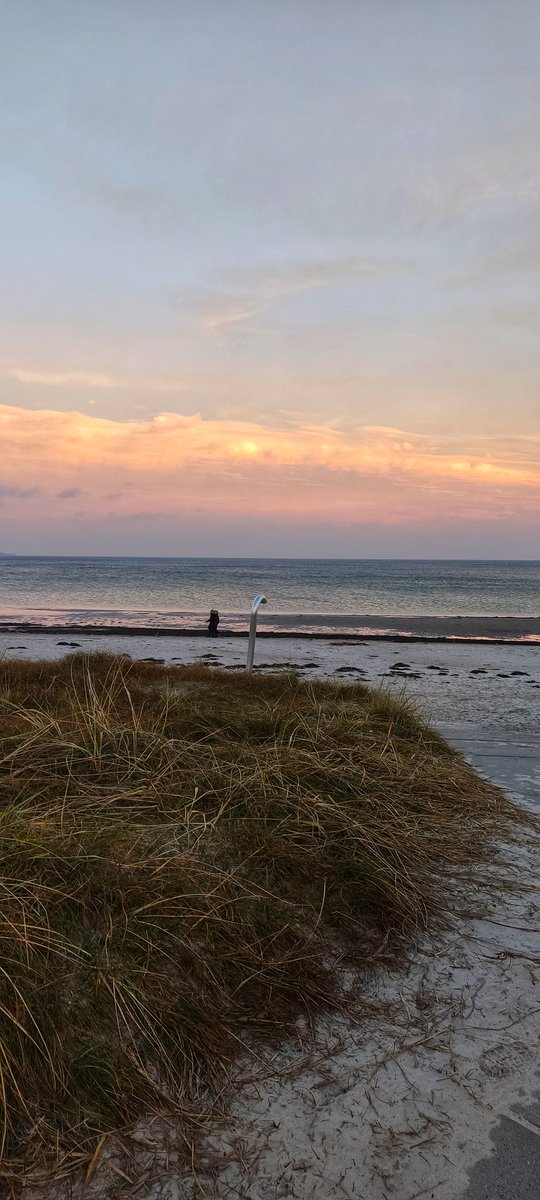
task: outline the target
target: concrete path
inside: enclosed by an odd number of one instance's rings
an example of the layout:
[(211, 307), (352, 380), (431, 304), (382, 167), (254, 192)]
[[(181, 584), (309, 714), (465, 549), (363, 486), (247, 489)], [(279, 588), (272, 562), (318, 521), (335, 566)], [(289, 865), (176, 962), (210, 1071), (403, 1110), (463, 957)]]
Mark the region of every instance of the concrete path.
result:
[[(458, 1200), (540, 1200), (540, 1022), (535, 1031), (530, 1030), (534, 1040), (533, 1048), (539, 1059), (539, 1091), (525, 1099), (518, 1095), (506, 1114), (495, 1123), (491, 1133), (494, 1149), (490, 1156), (479, 1161), (471, 1170), (469, 1186)], [(457, 746), (476, 769), (502, 788), (514, 798), (540, 812), (540, 735), (513, 734), (503, 730), (487, 733), (484, 728), (473, 729), (470, 724), (439, 723), (439, 728), (448, 741)]]
[(473, 727), (470, 722), (458, 723), (438, 722), (438, 728), (447, 740), (461, 750), (476, 769), (502, 788), (514, 798), (540, 812), (540, 734), (519, 733), (503, 730), (486, 730), (485, 726)]

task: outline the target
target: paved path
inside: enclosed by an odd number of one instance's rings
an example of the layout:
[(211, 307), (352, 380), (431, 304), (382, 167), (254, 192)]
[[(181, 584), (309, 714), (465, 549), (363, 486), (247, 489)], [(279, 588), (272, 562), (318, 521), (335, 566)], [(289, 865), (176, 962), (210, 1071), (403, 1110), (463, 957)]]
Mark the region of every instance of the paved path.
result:
[(540, 811), (540, 734), (523, 734), (499, 730), (486, 732), (485, 727), (476, 728), (468, 722), (464, 724), (441, 722), (437, 726), (450, 743), (458, 747), (479, 772), (485, 775), (518, 800)]
[[(469, 1186), (458, 1200), (540, 1200), (540, 1058), (539, 1054), (539, 1091), (525, 1100), (517, 1095), (506, 1114), (494, 1124), (491, 1134), (495, 1152), (481, 1160), (471, 1169)], [(509, 733), (503, 730), (487, 733), (481, 728), (475, 729), (469, 724), (440, 723), (439, 728), (449, 742), (457, 746), (478, 771), (503, 788), (511, 796), (540, 811), (540, 735), (526, 735)], [(538, 1025), (533, 1033), (538, 1056), (540, 1047), (540, 1029)]]

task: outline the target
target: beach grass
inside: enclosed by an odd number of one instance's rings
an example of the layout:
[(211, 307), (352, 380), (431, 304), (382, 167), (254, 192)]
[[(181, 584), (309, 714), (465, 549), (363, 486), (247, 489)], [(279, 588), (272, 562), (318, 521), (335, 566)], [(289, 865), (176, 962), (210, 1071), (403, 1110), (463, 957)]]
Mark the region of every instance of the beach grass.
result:
[(343, 968), (366, 971), (404, 956), (419, 935), (440, 929), (487, 887), (499, 846), (515, 836), (528, 818), (496, 789), (478, 777), (403, 701), (363, 686), (305, 682), (294, 676), (251, 676), (199, 667), (170, 668), (102, 654), (78, 654), (54, 663), (0, 662), (0, 1182), (28, 1177), (35, 1171), (89, 1161), (104, 1133), (129, 1129), (152, 1112), (174, 1116), (189, 1146), (225, 1085), (231, 1066), (246, 1050), (310, 1027), (318, 1013), (350, 1008)]

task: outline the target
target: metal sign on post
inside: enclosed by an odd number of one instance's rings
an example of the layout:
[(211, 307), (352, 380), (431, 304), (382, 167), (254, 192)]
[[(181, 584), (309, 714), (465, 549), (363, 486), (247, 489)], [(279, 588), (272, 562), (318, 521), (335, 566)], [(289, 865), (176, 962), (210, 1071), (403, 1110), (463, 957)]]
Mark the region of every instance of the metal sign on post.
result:
[(257, 618), (258, 610), (261, 604), (266, 604), (267, 600), (262, 594), (258, 594), (254, 598), (251, 609), (247, 656), (246, 670), (251, 673), (253, 666), (256, 636)]

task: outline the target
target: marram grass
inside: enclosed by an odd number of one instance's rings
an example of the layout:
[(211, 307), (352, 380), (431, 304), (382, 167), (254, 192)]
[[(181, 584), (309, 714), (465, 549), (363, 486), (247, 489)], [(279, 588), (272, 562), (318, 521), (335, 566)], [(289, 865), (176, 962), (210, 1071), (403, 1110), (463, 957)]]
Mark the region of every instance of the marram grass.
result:
[(0, 1180), (93, 1147), (104, 1132), (128, 1128), (150, 1112), (174, 1113), (188, 1133), (200, 1122), (243, 1046), (282, 1036), (300, 1019), (343, 1006), (340, 963), (345, 959), (362, 969), (401, 953), (416, 932), (440, 927), (495, 856), (499, 840), (510, 837), (523, 814), (481, 779), (401, 702), (360, 685), (307, 684), (293, 677), (246, 677), (200, 668), (165, 668), (104, 655), (74, 656), (55, 664), (0, 663)]

